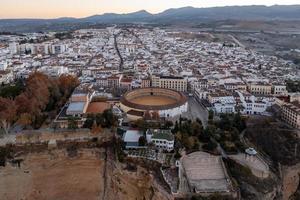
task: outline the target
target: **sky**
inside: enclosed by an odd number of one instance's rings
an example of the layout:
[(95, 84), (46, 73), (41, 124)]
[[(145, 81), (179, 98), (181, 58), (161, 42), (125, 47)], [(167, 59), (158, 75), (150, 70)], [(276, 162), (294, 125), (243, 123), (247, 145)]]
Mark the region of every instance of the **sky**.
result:
[(146, 10), (151, 13), (158, 13), (170, 8), (176, 8), (188, 6), (199, 7), (231, 6), (232, 5), (268, 5), (268, 6), (277, 4), (284, 5), (300, 4), (300, 0), (0, 0), (0, 18), (46, 18), (69, 17), (84, 17), (97, 14), (110, 13), (127, 13), (142, 10)]

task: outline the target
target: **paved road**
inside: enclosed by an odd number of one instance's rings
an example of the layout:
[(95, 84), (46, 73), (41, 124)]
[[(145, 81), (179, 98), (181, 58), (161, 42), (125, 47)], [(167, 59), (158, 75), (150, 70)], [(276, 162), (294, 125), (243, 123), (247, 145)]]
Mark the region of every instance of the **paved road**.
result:
[(240, 47), (245, 48), (245, 45), (244, 45), (236, 38), (232, 35), (229, 35), (229, 37), (231, 37), (234, 42), (240, 46)]
[(122, 56), (118, 47), (117, 38), (118, 37), (120, 33), (116, 34), (118, 35), (114, 35), (114, 42), (115, 48), (120, 59), (119, 70), (119, 71), (123, 71), (123, 65), (124, 61)]
[[(196, 101), (194, 97), (189, 97), (188, 100), (188, 111), (184, 113), (181, 114), (181, 117), (187, 118), (192, 120), (196, 120), (198, 118), (200, 119), (204, 128), (207, 126), (208, 122), (208, 112), (206, 108), (197, 101)], [(172, 121), (180, 120), (179, 119), (180, 116), (177, 116), (173, 118), (172, 117)]]
[(206, 108), (201, 105), (198, 101), (196, 101), (194, 97), (189, 97), (188, 102), (189, 106), (188, 107), (188, 114), (187, 112), (186, 117), (191, 118), (189, 119), (196, 120), (198, 118), (200, 119), (204, 127), (206, 127), (208, 123), (208, 112)]

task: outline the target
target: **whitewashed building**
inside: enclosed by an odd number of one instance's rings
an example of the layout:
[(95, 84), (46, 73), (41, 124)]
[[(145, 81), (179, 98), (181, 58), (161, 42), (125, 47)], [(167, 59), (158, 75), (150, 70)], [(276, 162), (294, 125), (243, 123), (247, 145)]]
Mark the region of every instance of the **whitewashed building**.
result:
[(146, 132), (146, 138), (148, 143), (153, 143), (157, 149), (164, 151), (163, 150), (170, 152), (174, 149), (174, 136), (171, 132), (170, 130), (154, 129), (148, 129)]

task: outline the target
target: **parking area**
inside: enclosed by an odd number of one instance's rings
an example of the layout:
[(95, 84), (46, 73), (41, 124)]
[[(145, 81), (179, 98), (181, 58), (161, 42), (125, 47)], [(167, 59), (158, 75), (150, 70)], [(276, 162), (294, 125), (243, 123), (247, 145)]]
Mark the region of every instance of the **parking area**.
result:
[[(184, 113), (182, 113), (181, 117), (184, 117), (192, 120), (196, 120), (198, 118), (200, 119), (204, 127), (206, 127), (208, 122), (208, 110), (193, 97), (189, 97), (188, 100), (188, 111)], [(172, 119), (175, 121), (179, 119), (179, 116), (176, 117)]]

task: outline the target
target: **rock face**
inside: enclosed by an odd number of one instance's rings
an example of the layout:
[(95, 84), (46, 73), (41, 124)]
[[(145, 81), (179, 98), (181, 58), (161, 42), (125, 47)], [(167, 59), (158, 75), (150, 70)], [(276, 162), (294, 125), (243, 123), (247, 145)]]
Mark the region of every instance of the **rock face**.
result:
[[(242, 199), (245, 200), (276, 200), (280, 197), (281, 191), (281, 187), (280, 182), (274, 182), (270, 185), (269, 185), (270, 187), (263, 189), (265, 190), (258, 189), (259, 186), (251, 184), (244, 182), (243, 181), (240, 185), (240, 189), (242, 193)], [(269, 180), (266, 184), (270, 184)]]
[(298, 165), (288, 166), (290, 167), (285, 166), (283, 167), (282, 172), (282, 190), (283, 200), (289, 200), (290, 197), (296, 192), (299, 185), (300, 164), (300, 163), (296, 164)]
[(104, 164), (103, 177), (103, 190), (104, 192), (100, 195), (102, 200), (122, 200), (126, 199), (147, 200), (171, 200), (172, 196), (158, 183), (157, 179), (153, 175), (151, 171), (142, 166), (138, 164), (134, 164), (133, 166), (137, 166), (136, 169), (128, 170), (128, 165), (119, 163), (113, 160), (114, 155), (109, 150), (107, 153), (107, 158)]

